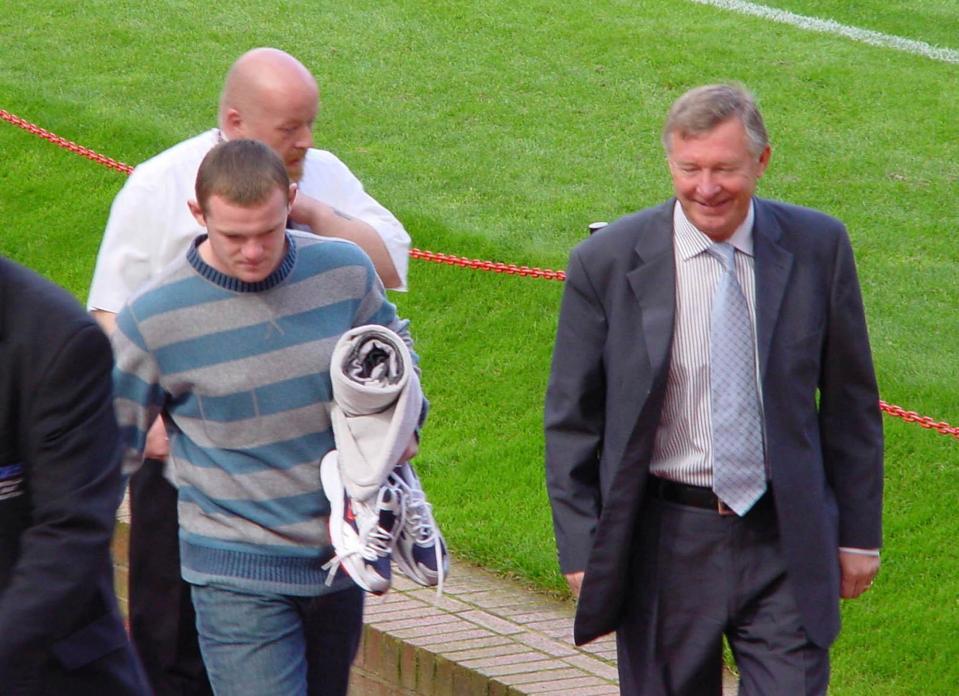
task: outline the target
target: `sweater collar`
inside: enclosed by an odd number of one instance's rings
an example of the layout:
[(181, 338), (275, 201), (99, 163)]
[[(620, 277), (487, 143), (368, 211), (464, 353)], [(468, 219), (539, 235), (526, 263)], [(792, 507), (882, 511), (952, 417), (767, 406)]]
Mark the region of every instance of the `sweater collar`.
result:
[(197, 273), (211, 282), (231, 292), (246, 293), (262, 292), (273, 288), (285, 281), (292, 271), (296, 261), (297, 249), (294, 237), (286, 232), (286, 252), (277, 268), (265, 278), (256, 282), (247, 282), (221, 272), (206, 263), (202, 258), (198, 250), (199, 246), (207, 239), (208, 235), (204, 234), (198, 236), (189, 248), (187, 256), (188, 261)]

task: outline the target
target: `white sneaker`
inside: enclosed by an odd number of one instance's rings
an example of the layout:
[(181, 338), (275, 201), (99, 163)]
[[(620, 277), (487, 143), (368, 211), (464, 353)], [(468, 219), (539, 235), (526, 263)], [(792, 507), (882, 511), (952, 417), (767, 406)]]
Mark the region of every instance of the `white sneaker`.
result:
[(383, 485), (371, 505), (353, 500), (347, 495), (340, 476), (335, 449), (325, 456), (320, 465), (321, 482), (331, 505), (329, 521), (330, 537), (337, 555), (322, 567), (328, 570), (327, 584), (331, 584), (340, 565), (355, 583), (365, 590), (377, 595), (384, 594), (391, 586), (391, 555), (398, 535), (403, 525), (403, 508), (402, 493), (391, 485)]

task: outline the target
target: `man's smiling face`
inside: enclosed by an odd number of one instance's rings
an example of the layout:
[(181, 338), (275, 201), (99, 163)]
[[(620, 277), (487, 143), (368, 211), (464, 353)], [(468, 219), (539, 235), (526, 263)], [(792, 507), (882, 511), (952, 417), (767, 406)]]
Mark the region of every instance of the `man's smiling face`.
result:
[(754, 153), (742, 122), (737, 118), (730, 118), (706, 133), (682, 136), (675, 132), (669, 135), (668, 163), (676, 195), (688, 219), (702, 232), (715, 241), (727, 240), (747, 216), (751, 200), (759, 180), (768, 165), (771, 152), (768, 145), (758, 154)]

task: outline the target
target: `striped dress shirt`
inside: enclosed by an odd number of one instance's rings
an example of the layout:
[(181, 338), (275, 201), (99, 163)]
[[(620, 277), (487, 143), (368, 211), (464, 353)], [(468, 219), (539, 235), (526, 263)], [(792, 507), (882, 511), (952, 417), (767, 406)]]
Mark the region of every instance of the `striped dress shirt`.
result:
[[(722, 261), (707, 251), (714, 242), (690, 223), (677, 200), (674, 210), (674, 260), (676, 268), (676, 295), (674, 335), (662, 417), (657, 431), (650, 467), (652, 475), (690, 485), (712, 487), (712, 456), (710, 394), (709, 384), (710, 322), (714, 293), (723, 271)], [(735, 247), (736, 276), (745, 295), (753, 329), (754, 362), (757, 366), (757, 384), (759, 384), (756, 345), (755, 281), (752, 230), (755, 212), (751, 204), (747, 217), (727, 241)]]

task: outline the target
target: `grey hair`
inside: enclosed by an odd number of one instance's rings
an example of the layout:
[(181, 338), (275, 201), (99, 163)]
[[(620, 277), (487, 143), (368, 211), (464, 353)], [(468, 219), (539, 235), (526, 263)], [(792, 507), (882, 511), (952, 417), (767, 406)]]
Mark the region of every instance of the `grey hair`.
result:
[(714, 84), (695, 88), (686, 92), (673, 103), (662, 131), (662, 142), (668, 156), (670, 152), (670, 136), (675, 132), (680, 138), (702, 135), (732, 118), (738, 118), (745, 128), (751, 152), (758, 157), (768, 145), (768, 134), (754, 97), (744, 86), (737, 84)]

